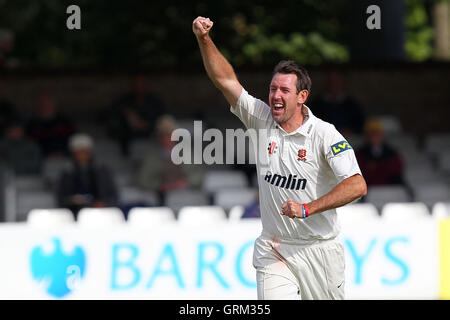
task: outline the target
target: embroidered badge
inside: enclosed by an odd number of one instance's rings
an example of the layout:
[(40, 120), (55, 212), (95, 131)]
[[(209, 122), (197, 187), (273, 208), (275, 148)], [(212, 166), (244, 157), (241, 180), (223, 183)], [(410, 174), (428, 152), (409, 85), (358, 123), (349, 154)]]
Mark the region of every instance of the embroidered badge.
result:
[(306, 151), (307, 153), (306, 149), (299, 149), (298, 152), (298, 159), (296, 160), (300, 160), (306, 162)]
[(278, 148), (278, 145), (277, 147), (276, 142), (271, 142), (270, 144), (269, 142), (268, 150), (269, 154), (273, 154), (276, 153), (276, 152)]

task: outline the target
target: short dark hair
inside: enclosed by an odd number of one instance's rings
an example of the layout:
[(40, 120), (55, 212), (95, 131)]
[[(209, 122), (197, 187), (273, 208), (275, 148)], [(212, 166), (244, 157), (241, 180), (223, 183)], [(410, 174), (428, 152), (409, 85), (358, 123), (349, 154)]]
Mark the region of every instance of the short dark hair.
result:
[(306, 90), (310, 93), (312, 84), (310, 77), (306, 69), (298, 65), (295, 61), (289, 60), (281, 60), (275, 67), (273, 73), (273, 77), (276, 73), (287, 74), (295, 74), (297, 77), (297, 94), (302, 90)]

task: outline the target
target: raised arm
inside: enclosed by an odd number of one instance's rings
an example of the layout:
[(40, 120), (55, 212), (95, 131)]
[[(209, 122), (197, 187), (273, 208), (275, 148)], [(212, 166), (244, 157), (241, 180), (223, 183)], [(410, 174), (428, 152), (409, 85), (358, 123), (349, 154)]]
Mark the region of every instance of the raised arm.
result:
[(209, 18), (197, 17), (193, 22), (193, 31), (197, 39), (200, 49), (204, 65), (208, 75), (214, 84), (223, 94), (234, 109), (242, 91), (242, 88), (231, 65), (219, 51), (214, 44), (209, 35), (209, 32), (213, 25), (213, 23)]

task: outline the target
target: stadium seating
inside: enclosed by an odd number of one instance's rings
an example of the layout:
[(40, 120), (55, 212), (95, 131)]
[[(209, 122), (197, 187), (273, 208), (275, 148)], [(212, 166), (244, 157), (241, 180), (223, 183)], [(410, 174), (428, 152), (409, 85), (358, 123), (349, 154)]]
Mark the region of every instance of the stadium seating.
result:
[(207, 194), (200, 190), (194, 189), (185, 189), (179, 190), (170, 191), (166, 194), (165, 201), (165, 206), (169, 207), (176, 213), (184, 206), (200, 206), (209, 205), (210, 203), (209, 199)]
[(118, 208), (112, 207), (107, 208), (82, 208), (78, 213), (77, 224), (83, 227), (90, 227), (99, 228), (112, 226), (121, 224), (125, 222), (125, 218), (123, 212)]
[(415, 137), (409, 134), (403, 133), (405, 134), (400, 134), (392, 136), (387, 138), (387, 143), (391, 146), (396, 150), (402, 152), (400, 151), (406, 150), (417, 153), (418, 147), (417, 141), (416, 141)]
[(219, 223), (227, 222), (226, 214), (223, 208), (216, 206), (187, 206), (180, 209), (178, 216), (178, 222), (183, 225), (195, 226), (210, 225), (214, 224)]
[(438, 155), (438, 162), (439, 170), (440, 170), (445, 173), (445, 174), (450, 175), (450, 150), (442, 150)]
[[(245, 138), (245, 144), (239, 141), (242, 139), (233, 138), (233, 139), (228, 138), (224, 141), (226, 145), (225, 149), (227, 153), (233, 151), (234, 160), (236, 164), (238, 160), (243, 161), (239, 164), (243, 164), (243, 162), (246, 164), (256, 164), (256, 156), (254, 147), (253, 142), (249, 136)], [(226, 134), (226, 131), (223, 132)]]
[(53, 188), (56, 187), (57, 182), (60, 176), (64, 169), (68, 167), (70, 164), (70, 160), (69, 160), (65, 158), (47, 158), (43, 163), (42, 174), (45, 181), (49, 186)]
[(115, 182), (118, 188), (127, 187), (132, 186), (133, 184), (132, 177), (130, 171), (113, 171)]
[(175, 215), (171, 208), (165, 207), (157, 207), (141, 208), (137, 207), (131, 209), (128, 214), (128, 223), (130, 226), (143, 227), (153, 227), (168, 223), (172, 223), (176, 222)]
[(154, 192), (143, 190), (137, 187), (133, 186), (122, 186), (119, 188), (120, 198), (120, 202), (123, 204), (144, 203), (148, 203), (148, 205), (155, 205), (159, 202), (157, 194)]
[(372, 186), (368, 187), (368, 192), (365, 198), (365, 201), (374, 204), (379, 211), (386, 203), (393, 202), (406, 202), (410, 201), (410, 197), (405, 187), (397, 185), (388, 185), (384, 186)]
[(390, 222), (400, 222), (405, 223), (409, 221), (415, 221), (419, 219), (425, 219), (430, 217), (430, 213), (428, 209), (424, 203), (418, 202), (411, 202), (405, 203), (397, 202), (399, 203), (392, 202), (384, 205), (381, 211), (381, 216), (383, 221)]
[(418, 202), (424, 202), (428, 207), (432, 207), (434, 203), (442, 201), (450, 201), (450, 192), (449, 188), (446, 183), (438, 182), (434, 182), (430, 183), (422, 183), (413, 185), (414, 200)]
[(408, 170), (414, 170), (415, 168), (426, 167), (430, 169), (431, 170), (433, 170), (432, 166), (432, 162), (428, 155), (423, 153), (418, 152), (417, 150), (412, 149), (408, 149), (404, 148), (406, 149), (400, 149), (399, 151), (402, 156), (403, 160), (405, 164), (405, 169)]
[(429, 166), (423, 165), (418, 165), (414, 166), (407, 167), (405, 171), (404, 176), (405, 181), (409, 186), (414, 187), (421, 184), (431, 184), (443, 179), (439, 176), (438, 172), (433, 169)]
[(155, 142), (149, 139), (136, 139), (138, 140), (133, 140), (130, 145), (130, 158), (132, 162), (134, 165), (138, 165), (141, 161), (145, 159), (145, 158), (149, 152), (155, 152), (155, 150), (159, 150), (159, 148), (155, 143)]
[(450, 201), (448, 202), (438, 202), (433, 205), (432, 210), (432, 216), (435, 218), (439, 219), (446, 218), (450, 218)]
[(425, 150), (431, 155), (435, 156), (444, 150), (448, 150), (450, 146), (450, 133), (441, 133), (443, 134), (437, 133), (433, 133), (428, 135), (427, 135), (425, 139)]
[(248, 205), (252, 203), (256, 197), (257, 193), (257, 189), (253, 188), (241, 188), (237, 189), (229, 189), (216, 192), (214, 196), (213, 204), (219, 206), (223, 207), (228, 212), (233, 206), (240, 205), (244, 206)]
[(35, 227), (50, 227), (63, 225), (70, 224), (74, 223), (75, 220), (73, 214), (69, 209), (61, 208), (57, 208), (53, 209), (33, 209), (28, 213), (26, 221), (28, 225)]
[(241, 205), (235, 205), (237, 206), (233, 206), (229, 211), (229, 213), (228, 220), (231, 222), (239, 222), (245, 210), (245, 207)]
[(247, 187), (248, 182), (246, 176), (243, 172), (239, 171), (225, 171), (219, 170), (217, 171), (207, 171), (203, 180), (202, 189), (206, 192), (210, 193), (214, 193), (224, 189), (243, 188)]
[(44, 190), (38, 190), (16, 189), (16, 216), (18, 221), (22, 221), (25, 220), (29, 212), (33, 209), (48, 209), (56, 207), (56, 203), (55, 196), (52, 192)]
[(47, 188), (47, 187), (46, 183), (43, 177), (39, 175), (30, 175), (32, 176), (27, 176), (15, 177), (14, 184), (16, 189), (25, 190), (43, 190)]
[(374, 204), (368, 203), (352, 203), (354, 204), (349, 204), (342, 207), (337, 208), (337, 212), (339, 221), (342, 225), (350, 225), (353, 223), (358, 223), (365, 222), (369, 223), (372, 221), (380, 219), (379, 213), (377, 209)]

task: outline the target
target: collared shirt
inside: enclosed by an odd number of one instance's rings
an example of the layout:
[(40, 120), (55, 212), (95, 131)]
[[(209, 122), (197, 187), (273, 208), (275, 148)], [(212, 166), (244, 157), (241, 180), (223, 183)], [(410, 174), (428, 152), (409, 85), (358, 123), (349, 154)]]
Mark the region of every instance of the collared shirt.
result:
[(282, 242), (289, 242), (299, 244), (306, 244), (335, 238), (340, 230), (335, 209), (312, 215), (305, 219), (293, 219), (280, 214), (282, 204), (290, 198), (299, 203), (307, 203), (323, 196), (328, 193), (343, 180), (356, 174), (361, 174), (353, 149), (333, 125), (315, 117), (308, 107), (308, 116), (300, 127), (291, 133), (287, 133), (273, 120), (270, 107), (264, 102), (250, 95), (243, 89), (235, 108), (231, 107), (231, 111), (241, 120), (248, 129), (252, 128), (258, 130), (258, 141), (252, 141), (257, 151), (256, 164), (258, 176), (260, 206), (263, 234), (277, 239)]

